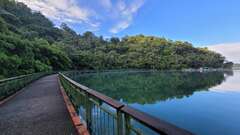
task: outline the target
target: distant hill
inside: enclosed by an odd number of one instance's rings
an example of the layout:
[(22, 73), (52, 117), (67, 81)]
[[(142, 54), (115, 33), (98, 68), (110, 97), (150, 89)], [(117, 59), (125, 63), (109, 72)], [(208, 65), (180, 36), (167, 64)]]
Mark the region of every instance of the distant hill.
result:
[(126, 68), (149, 69), (156, 69), (160, 70), (169, 69), (195, 68), (206, 67), (218, 68), (223, 66), (225, 59), (222, 55), (206, 49), (198, 48), (193, 47), (191, 43), (179, 41), (174, 41), (159, 37), (139, 35), (133, 36), (126, 36), (121, 39), (114, 37), (106, 40), (101, 36), (97, 36), (91, 32), (86, 32), (82, 34), (78, 34), (64, 23), (62, 24), (60, 28), (55, 27), (53, 23), (40, 13), (33, 11), (24, 4), (8, 0), (1, 0), (0, 5), (0, 78), (22, 74), (47, 71), (52, 70), (87, 69), (119, 69)]

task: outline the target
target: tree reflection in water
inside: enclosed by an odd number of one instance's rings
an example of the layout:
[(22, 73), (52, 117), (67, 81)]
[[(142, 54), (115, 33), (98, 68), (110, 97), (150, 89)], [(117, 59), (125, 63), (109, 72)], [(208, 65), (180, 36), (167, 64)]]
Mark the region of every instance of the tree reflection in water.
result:
[[(224, 72), (163, 72), (151, 72), (148, 71), (144, 72), (108, 72), (94, 73), (82, 74), (78, 76), (73, 78), (73, 79), (82, 84), (100, 92), (117, 100), (119, 100), (129, 104), (135, 103), (142, 104), (152, 104), (158, 101), (162, 101), (169, 100), (177, 98), (179, 99), (190, 96), (196, 91), (206, 91), (210, 88), (217, 85), (221, 84), (225, 79)], [(231, 73), (226, 73), (227, 75), (231, 75)]]

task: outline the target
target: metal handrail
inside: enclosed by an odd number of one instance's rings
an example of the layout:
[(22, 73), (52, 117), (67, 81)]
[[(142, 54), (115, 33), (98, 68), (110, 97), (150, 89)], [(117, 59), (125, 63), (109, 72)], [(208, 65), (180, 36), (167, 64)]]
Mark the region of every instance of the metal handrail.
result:
[(128, 106), (123, 106), (125, 107), (121, 108), (121, 111), (131, 116), (132, 117), (136, 120), (142, 123), (150, 128), (155, 131), (161, 134), (172, 135), (189, 135), (193, 133), (190, 133), (190, 132), (175, 126), (169, 123), (159, 119), (150, 115), (140, 111)]
[(23, 78), (32, 74), (27, 74), (29, 75), (22, 75), (14, 77), (4, 79), (0, 80), (0, 83), (3, 83), (9, 81), (18, 79)]
[(35, 73), (23, 75), (21, 75), (13, 77), (2, 79), (1, 78), (0, 83), (3, 83), (9, 81), (23, 78), (29, 76), (37, 75), (42, 74), (50, 74), (55, 72), (38, 72), (40, 73)]
[[(159, 134), (164, 135), (190, 135), (194, 134), (184, 129), (177, 127), (176, 126), (164, 121), (140, 111), (133, 108), (115, 100), (96, 91), (89, 88), (74, 81), (68, 77), (63, 74), (64, 73), (59, 73), (60, 79), (61, 80), (62, 79), (67, 82), (70, 83), (71, 87), (77, 88), (74, 90), (83, 91), (90, 96), (88, 97), (93, 97), (109, 105), (115, 109), (117, 110), (115, 111), (122, 114), (118, 116), (120, 116), (122, 117), (118, 119), (122, 122), (119, 124), (118, 122), (118, 125), (122, 125), (123, 127), (123, 123), (127, 124), (127, 120), (124, 119), (122, 116), (126, 116), (131, 118), (139, 122), (145, 126), (149, 128)], [(124, 128), (118, 127), (119, 128), (123, 130), (124, 130)], [(120, 131), (120, 133), (123, 133), (123, 131)], [(125, 120), (125, 121), (124, 123), (123, 120)], [(127, 127), (128, 128), (127, 126), (125, 129), (125, 131)]]

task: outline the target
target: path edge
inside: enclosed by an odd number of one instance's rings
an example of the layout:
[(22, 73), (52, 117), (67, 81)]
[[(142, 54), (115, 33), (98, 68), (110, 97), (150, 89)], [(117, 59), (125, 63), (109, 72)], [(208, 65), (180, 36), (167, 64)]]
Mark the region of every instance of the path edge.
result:
[(6, 103), (15, 97), (19, 94), (23, 92), (25, 87), (23, 88), (22, 88), (13, 94), (7, 97), (0, 101), (0, 106), (4, 105)]
[(90, 135), (85, 124), (82, 122), (81, 121), (77, 113), (74, 108), (74, 107), (66, 93), (62, 85), (61, 84), (60, 80), (59, 75), (57, 77), (59, 88), (60, 91), (64, 101), (65, 105), (70, 116), (73, 124), (76, 130), (78, 135)]

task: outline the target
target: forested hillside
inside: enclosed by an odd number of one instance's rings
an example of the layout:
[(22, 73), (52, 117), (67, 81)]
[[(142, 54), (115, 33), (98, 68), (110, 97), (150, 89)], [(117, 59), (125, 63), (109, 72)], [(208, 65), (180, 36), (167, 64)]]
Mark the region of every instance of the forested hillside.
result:
[(225, 59), (222, 55), (205, 49), (195, 48), (189, 42), (174, 41), (163, 38), (141, 35), (131, 36), (127, 36), (121, 39), (114, 37), (105, 40), (102, 36), (97, 36), (90, 32), (86, 32), (82, 34), (78, 34), (64, 23), (62, 24), (60, 28), (55, 27), (54, 24), (40, 13), (33, 11), (23, 4), (8, 0), (0, 0), (0, 78), (22, 74), (45, 71), (54, 70), (81, 69), (115, 69), (126, 68), (157, 69), (161, 70), (168, 69), (196, 68), (203, 67), (211, 67), (215, 68), (222, 67)]

